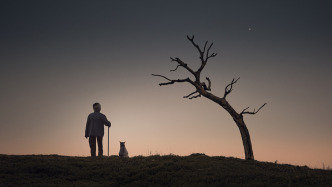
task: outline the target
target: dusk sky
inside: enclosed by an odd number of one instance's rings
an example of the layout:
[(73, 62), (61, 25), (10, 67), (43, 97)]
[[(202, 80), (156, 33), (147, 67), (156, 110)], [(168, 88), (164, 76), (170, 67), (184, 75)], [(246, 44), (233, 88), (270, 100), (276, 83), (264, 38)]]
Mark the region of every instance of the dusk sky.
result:
[[(110, 130), (110, 154), (117, 155), (119, 151), (119, 141), (125, 141), (130, 156), (157, 154), (189, 155), (193, 153), (204, 153), (211, 156), (227, 156), (244, 158), (244, 151), (239, 130), (229, 114), (217, 104), (203, 97), (191, 100), (182, 98), (195, 90), (191, 85), (184, 83), (160, 87), (158, 83), (165, 81), (150, 74), (161, 74), (173, 79), (190, 77), (189, 73), (182, 68), (174, 72), (169, 71), (177, 66), (169, 57), (179, 57), (195, 70), (200, 66), (197, 51), (187, 39), (185, 35), (195, 35), (195, 41), (202, 46), (206, 40), (214, 43), (211, 51), (219, 54), (210, 60), (201, 75), (210, 77), (212, 84), (212, 93), (222, 98), (225, 86), (234, 78), (241, 77), (226, 100), (239, 112), (249, 106), (251, 110), (267, 103), (257, 115), (245, 115), (244, 119), (250, 132), (255, 160), (310, 166), (319, 169), (323, 165), (332, 167), (332, 26), (332, 1), (309, 0), (223, 1), (219, 0), (163, 1), (152, 0), (132, 1), (90, 1), (86, 0), (72, 1), (25, 1), (9, 0), (0, 2), (0, 104), (0, 154), (55, 154), (73, 156), (90, 156), (88, 141), (84, 136), (87, 115), (92, 112), (92, 103), (101, 102), (103, 112), (113, 124)], [(107, 127), (105, 127), (104, 154), (107, 154)]]

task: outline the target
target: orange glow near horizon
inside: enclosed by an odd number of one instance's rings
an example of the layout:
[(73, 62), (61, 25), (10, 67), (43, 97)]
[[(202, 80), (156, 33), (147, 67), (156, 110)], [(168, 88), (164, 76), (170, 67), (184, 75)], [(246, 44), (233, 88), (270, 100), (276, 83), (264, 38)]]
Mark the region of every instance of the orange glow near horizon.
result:
[[(244, 158), (244, 152), (241, 138), (237, 127), (228, 114), (216, 104), (203, 98), (199, 100), (186, 100), (176, 96), (180, 92), (168, 87), (164, 89), (156, 86), (153, 90), (163, 98), (162, 102), (158, 97), (151, 98), (141, 91), (140, 100), (131, 99), (125, 95), (120, 95), (127, 100), (116, 100), (112, 103), (105, 97), (102, 101), (102, 111), (112, 123), (110, 130), (110, 155), (117, 155), (119, 150), (119, 141), (125, 141), (130, 157), (141, 155), (146, 156), (158, 154), (163, 155), (173, 154), (183, 156), (189, 155), (193, 153), (203, 153), (210, 156), (222, 156)], [(318, 139), (314, 142), (309, 141), (306, 133), (298, 134), (295, 140), (292, 133), (284, 133), (282, 129), (275, 128), (281, 123), (289, 123), (282, 126), (289, 127), (292, 121), (287, 120), (273, 121), (267, 119), (274, 119), (273, 108), (268, 105), (256, 115), (245, 116), (252, 140), (255, 160), (273, 162), (300, 165), (305, 165), (315, 168), (321, 168), (323, 162), (327, 167), (332, 165), (332, 151), (325, 148), (329, 146), (329, 137)], [(84, 107), (82, 102), (78, 102), (66, 111), (70, 112), (71, 118), (64, 118), (38, 129), (43, 133), (35, 132), (28, 136), (21, 132), (16, 130), (17, 135), (12, 137), (12, 140), (1, 144), (1, 154), (55, 154), (71, 156), (90, 156), (88, 141), (84, 137), (86, 117), (91, 111), (90, 107)], [(104, 146), (104, 155), (107, 155), (107, 127), (105, 127)], [(167, 90), (174, 91), (176, 92), (168, 96)], [(233, 100), (234, 106), (241, 104)], [(65, 112), (57, 115), (70, 115)], [(54, 124), (61, 124), (55, 128)], [(175, 103), (180, 103), (176, 107)], [(55, 111), (49, 115), (54, 115)], [(49, 133), (44, 133), (49, 129)], [(159, 107), (161, 102), (163, 106)]]

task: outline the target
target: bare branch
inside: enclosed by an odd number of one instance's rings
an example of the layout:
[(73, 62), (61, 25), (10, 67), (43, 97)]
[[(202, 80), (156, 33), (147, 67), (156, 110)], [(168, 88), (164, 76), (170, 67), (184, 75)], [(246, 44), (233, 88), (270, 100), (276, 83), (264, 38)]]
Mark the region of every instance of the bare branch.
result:
[(206, 41), (204, 45), (203, 52), (204, 53), (205, 53), (206, 47), (208, 43), (208, 41)]
[(211, 43), (207, 51), (206, 56), (206, 61), (209, 57), (209, 52), (213, 45), (213, 43)]
[(174, 61), (178, 63), (178, 64), (186, 69), (196, 77), (197, 77), (196, 73), (189, 67), (187, 67), (189, 66), (180, 59), (176, 57), (177, 58), (174, 58), (170, 57), (171, 61)]
[(240, 114), (241, 115), (245, 114), (249, 114), (253, 115), (258, 113), (261, 109), (262, 108), (268, 103), (264, 103), (256, 112), (254, 108), (253, 112), (245, 111), (250, 107), (245, 108)]
[(239, 76), (239, 78), (235, 80), (234, 77), (232, 81), (232, 82), (225, 87), (225, 91), (223, 99), (224, 98), (225, 99), (228, 94), (231, 93), (232, 89), (233, 91), (233, 84), (235, 84), (240, 78)]
[(165, 76), (156, 74), (152, 74), (152, 76), (156, 76), (161, 77), (169, 81), (170, 82), (162, 83), (159, 84), (160, 86), (173, 84), (176, 82), (180, 82), (179, 83), (183, 82), (187, 82), (192, 83), (192, 82), (189, 78), (183, 79), (173, 79), (173, 80), (166, 77)]
[(200, 48), (194, 41), (194, 35), (190, 38), (187, 34), (187, 38), (190, 42), (191, 40), (191, 42), (197, 49), (201, 55), (202, 57), (203, 53), (203, 52)]
[(211, 91), (211, 82), (209, 78), (207, 76), (206, 78), (208, 82), (208, 86), (207, 87), (205, 82), (203, 82), (200, 84), (204, 89), (206, 91)]
[(206, 80), (208, 81), (208, 89), (207, 90), (211, 91), (211, 81), (208, 76), (207, 78), (206, 76)]
[(186, 96), (183, 96), (183, 98), (188, 98), (194, 94), (198, 92), (199, 91), (195, 91)]
[(211, 43), (206, 53), (205, 63), (206, 62), (207, 62), (209, 58), (215, 57), (217, 54), (218, 53), (212, 53), (210, 56), (209, 54), (211, 47), (212, 49), (213, 43)]
[(196, 98), (201, 97), (201, 94), (198, 94), (198, 95), (190, 97), (189, 99), (193, 99)]
[(243, 110), (240, 114), (242, 114), (250, 107), (248, 107), (244, 109)]
[(205, 42), (203, 49), (203, 52), (201, 49), (198, 44), (197, 45), (194, 41), (194, 35), (191, 37), (190, 37), (187, 35), (188, 40), (191, 41), (191, 42), (198, 51), (200, 55), (199, 57), (201, 60), (201, 65), (197, 71), (195, 72), (198, 74), (198, 78), (200, 73), (203, 70), (209, 58), (215, 57), (217, 54), (218, 53), (213, 53), (210, 55), (209, 56), (209, 52), (213, 45), (213, 43), (211, 43), (206, 52), (206, 46), (207, 48), (208, 41)]
[(210, 58), (214, 57), (218, 54), (216, 53), (212, 53), (209, 57), (207, 53), (206, 61)]
[(156, 76), (161, 77), (167, 80), (172, 81), (172, 80), (162, 75), (156, 74), (152, 74), (152, 76)]
[(171, 71), (176, 71), (177, 70), (179, 66), (183, 66), (181, 65), (177, 65), (175, 69), (169, 71), (173, 72)]

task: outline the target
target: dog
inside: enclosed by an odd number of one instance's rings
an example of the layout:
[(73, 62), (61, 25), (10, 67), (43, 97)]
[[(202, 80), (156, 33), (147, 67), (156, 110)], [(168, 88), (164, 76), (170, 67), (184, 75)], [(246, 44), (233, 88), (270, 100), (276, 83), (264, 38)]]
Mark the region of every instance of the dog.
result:
[(119, 156), (122, 157), (129, 157), (128, 154), (128, 152), (125, 146), (125, 142), (121, 142), (120, 140), (120, 147)]

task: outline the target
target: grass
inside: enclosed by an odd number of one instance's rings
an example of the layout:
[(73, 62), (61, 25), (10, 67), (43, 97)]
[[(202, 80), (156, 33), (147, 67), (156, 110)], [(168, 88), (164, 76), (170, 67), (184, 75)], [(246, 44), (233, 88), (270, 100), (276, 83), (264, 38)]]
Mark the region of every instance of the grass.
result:
[(248, 161), (240, 159), (224, 157), (210, 157), (203, 154), (194, 154), (184, 157), (172, 155), (164, 156), (150, 156), (146, 157), (140, 156), (129, 158), (119, 158), (118, 156), (90, 158), (91, 157), (75, 157), (52, 155), (0, 155), (0, 186), (109, 186), (332, 186), (332, 171), (316, 169), (311, 169), (305, 166), (303, 167), (255, 161)]

